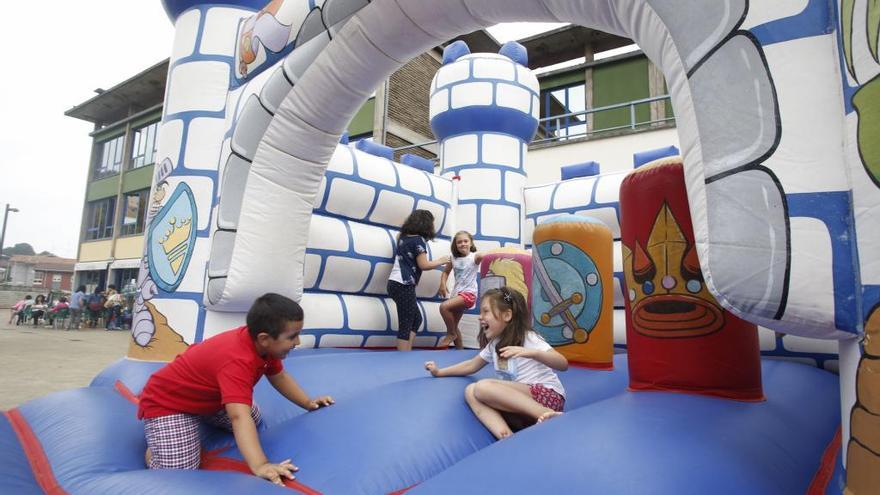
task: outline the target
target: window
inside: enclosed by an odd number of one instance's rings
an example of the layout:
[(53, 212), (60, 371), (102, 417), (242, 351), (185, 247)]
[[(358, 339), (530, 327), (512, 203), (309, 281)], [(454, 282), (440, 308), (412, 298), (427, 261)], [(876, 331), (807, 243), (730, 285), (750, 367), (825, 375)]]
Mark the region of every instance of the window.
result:
[(62, 280), (62, 276), (59, 274), (53, 274), (52, 277), (52, 290), (56, 290), (60, 289)]
[(134, 169), (155, 163), (157, 147), (157, 134), (159, 122), (154, 122), (138, 129), (134, 131), (133, 138), (133, 142), (131, 168)]
[(549, 89), (542, 92), (542, 117), (546, 119), (543, 124), (547, 137), (564, 137), (584, 135), (587, 131), (586, 120), (586, 115), (564, 116), (569, 114), (582, 112), (586, 110), (585, 84), (581, 83), (571, 86)]
[(88, 205), (87, 224), (85, 240), (92, 240), (110, 238), (113, 234), (113, 221), (116, 197), (90, 202)]
[(91, 271), (79, 272), (80, 279), (79, 283), (85, 285), (87, 289), (87, 293), (93, 292), (95, 288), (99, 286), (103, 288), (107, 273), (106, 270), (100, 270), (96, 271)]
[(124, 292), (127, 286), (129, 286), (132, 282), (137, 280), (139, 268), (130, 268), (128, 269), (118, 269), (114, 270), (113, 277), (114, 282), (119, 292)]
[(43, 284), (45, 276), (45, 272), (41, 271), (35, 271), (34, 274), (33, 286), (40, 286)]
[(123, 159), (124, 136), (120, 136), (98, 144), (99, 150), (94, 176), (95, 179), (103, 178), (118, 173), (120, 169)]
[(124, 210), (121, 216), (121, 227), (120, 236), (143, 234), (149, 193), (150, 189), (145, 189), (139, 191), (131, 192), (124, 195), (122, 206)]

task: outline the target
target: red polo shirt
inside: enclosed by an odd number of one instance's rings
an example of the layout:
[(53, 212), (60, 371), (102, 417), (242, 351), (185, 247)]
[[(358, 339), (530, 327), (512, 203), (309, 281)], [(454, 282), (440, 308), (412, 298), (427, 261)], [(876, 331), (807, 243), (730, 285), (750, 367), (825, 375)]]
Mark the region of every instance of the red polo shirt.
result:
[(228, 403), (252, 404), (253, 387), (263, 375), (272, 376), (284, 370), (281, 360), (259, 356), (246, 326), (221, 333), (192, 346), (150, 377), (140, 396), (138, 418), (153, 418), (170, 414), (185, 413), (197, 415), (207, 415), (215, 413)]

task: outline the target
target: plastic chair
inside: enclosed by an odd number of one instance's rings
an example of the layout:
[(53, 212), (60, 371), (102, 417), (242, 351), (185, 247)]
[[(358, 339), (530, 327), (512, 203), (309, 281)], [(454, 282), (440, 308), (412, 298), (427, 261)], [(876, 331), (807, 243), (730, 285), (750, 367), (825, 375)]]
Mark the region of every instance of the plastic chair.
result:
[(22, 324), (26, 325), (32, 318), (32, 309), (30, 305), (28, 305), (21, 311), (17, 320), (16, 321), (16, 325), (20, 325)]
[(66, 320), (69, 316), (70, 310), (67, 308), (65, 308), (60, 310), (54, 314), (54, 318), (52, 321), (52, 328), (57, 329), (59, 328), (59, 321), (60, 323), (60, 328), (65, 328), (65, 324)]

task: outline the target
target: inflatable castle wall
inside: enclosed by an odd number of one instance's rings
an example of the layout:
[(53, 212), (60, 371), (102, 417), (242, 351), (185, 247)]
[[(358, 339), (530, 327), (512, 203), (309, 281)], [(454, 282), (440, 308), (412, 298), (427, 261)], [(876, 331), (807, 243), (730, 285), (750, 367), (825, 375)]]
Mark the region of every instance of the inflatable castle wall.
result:
[[(449, 237), (460, 228), (474, 232), (479, 247), (531, 246), (532, 233), (543, 219), (562, 213), (586, 214), (607, 224), (614, 240), (614, 309), (623, 313), (625, 290), (618, 194), (623, 172), (525, 188), (524, 155), (538, 115), (538, 86), (520, 53), (452, 54), (431, 85), (431, 117), (441, 145), (441, 176), (357, 150), (338, 141), (350, 118), (381, 80), (412, 57), (459, 34), (505, 20), (568, 21), (633, 38), (665, 74), (676, 112), (695, 249), (706, 289), (731, 314), (761, 326), (761, 348), (767, 354), (804, 360), (840, 372), (845, 460), (858, 468), (848, 473), (852, 491), (874, 483), (880, 460), (871, 439), (878, 429), (880, 377), (870, 365), (880, 353), (872, 339), (880, 330), (880, 180), (877, 9), (873, 3), (853, 1), (720, 1), (694, 8), (685, 0), (567, 1), (471, 1), (440, 7), (428, 0), (400, 2), (345, 0), (199, 3), (167, 0), (176, 29), (158, 151), (163, 161), (157, 166), (129, 358), (166, 361), (189, 345), (238, 324), (255, 296), (271, 290), (300, 299), (307, 312), (304, 346), (383, 347), (393, 344), (394, 308), (384, 293), (397, 228), (414, 208), (433, 211), (439, 236), (430, 246), (430, 257), (447, 254)], [(432, 346), (444, 330), (437, 311), (439, 272), (429, 272), (417, 288), (426, 328), (415, 344)], [(614, 314), (616, 343), (624, 346), (624, 317)], [(839, 346), (839, 358), (823, 341)]]

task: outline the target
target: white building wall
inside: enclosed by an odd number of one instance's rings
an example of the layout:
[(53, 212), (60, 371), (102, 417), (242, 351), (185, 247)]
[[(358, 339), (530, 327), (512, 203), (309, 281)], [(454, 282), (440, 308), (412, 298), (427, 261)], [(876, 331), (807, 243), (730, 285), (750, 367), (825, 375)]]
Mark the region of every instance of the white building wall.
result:
[(563, 166), (591, 161), (599, 162), (602, 174), (633, 169), (633, 153), (674, 145), (680, 149), (677, 128), (667, 128), (655, 131), (648, 131), (614, 137), (593, 139), (570, 144), (537, 148), (531, 147), (525, 157), (525, 167), (527, 174), (527, 186), (558, 182), (560, 178), (560, 170)]

